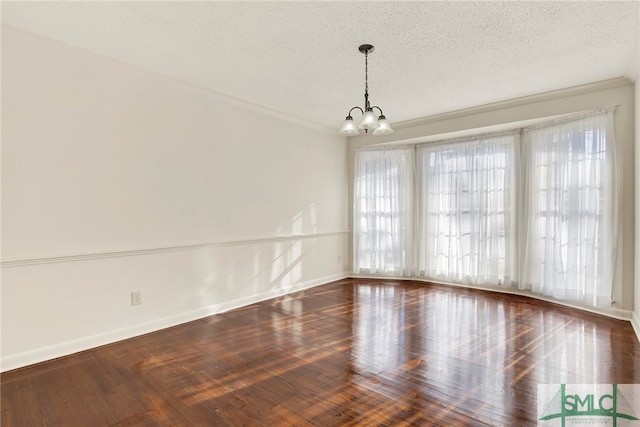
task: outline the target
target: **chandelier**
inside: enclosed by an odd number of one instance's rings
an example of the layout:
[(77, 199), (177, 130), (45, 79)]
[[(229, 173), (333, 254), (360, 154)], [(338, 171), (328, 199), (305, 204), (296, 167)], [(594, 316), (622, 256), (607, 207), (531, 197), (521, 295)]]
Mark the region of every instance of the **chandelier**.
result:
[[(374, 135), (380, 135), (389, 134), (393, 132), (381, 109), (377, 106), (370, 107), (368, 88), (368, 54), (374, 51), (374, 46), (369, 44), (364, 44), (359, 46), (359, 51), (365, 55), (365, 91), (364, 95), (365, 101), (364, 110), (360, 107), (356, 106), (351, 108), (339, 133), (342, 135), (352, 136), (360, 134), (360, 130), (367, 132), (372, 129)], [(356, 126), (355, 122), (350, 114), (355, 110), (359, 110), (362, 115), (360, 123)], [(380, 114), (377, 118), (374, 109), (379, 110)]]

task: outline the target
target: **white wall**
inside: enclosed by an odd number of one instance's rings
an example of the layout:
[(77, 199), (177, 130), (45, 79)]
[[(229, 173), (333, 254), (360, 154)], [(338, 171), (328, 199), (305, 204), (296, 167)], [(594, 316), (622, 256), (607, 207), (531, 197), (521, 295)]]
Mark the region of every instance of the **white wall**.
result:
[[(393, 134), (378, 137), (360, 136), (349, 139), (349, 164), (353, 165), (355, 148), (376, 144), (411, 143), (448, 138), (462, 135), (517, 128), (529, 122), (549, 117), (612, 106), (617, 106), (614, 123), (616, 137), (618, 168), (618, 183), (621, 206), (620, 226), (617, 263), (613, 287), (613, 298), (615, 302), (611, 309), (602, 311), (603, 313), (624, 318), (630, 318), (634, 307), (634, 245), (635, 188), (634, 171), (634, 125), (637, 115), (634, 111), (634, 85), (624, 77), (614, 80), (521, 98), (417, 120), (397, 125)], [(353, 170), (351, 166), (349, 183), (353, 181)], [(502, 291), (514, 289), (499, 287)], [(353, 190), (351, 183), (350, 196)]]
[[(344, 277), (347, 269), (347, 143), (332, 132), (303, 125), (295, 120), (156, 74), (3, 25), (2, 42), (2, 371), (161, 328), (294, 290)], [(142, 291), (142, 305), (130, 306), (130, 291)]]

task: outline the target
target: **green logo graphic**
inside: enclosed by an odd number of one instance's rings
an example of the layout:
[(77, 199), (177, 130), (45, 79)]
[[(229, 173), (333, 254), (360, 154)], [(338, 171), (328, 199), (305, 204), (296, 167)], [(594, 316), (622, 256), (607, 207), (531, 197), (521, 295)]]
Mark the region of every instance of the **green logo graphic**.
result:
[(613, 426), (616, 427), (618, 418), (629, 420), (639, 420), (633, 412), (631, 406), (619, 390), (617, 384), (612, 384), (612, 390), (611, 394), (566, 394), (566, 384), (561, 384), (559, 390), (548, 403), (539, 420), (542, 421), (560, 418), (562, 423), (562, 427), (565, 427), (567, 418), (582, 417), (607, 417), (612, 418)]

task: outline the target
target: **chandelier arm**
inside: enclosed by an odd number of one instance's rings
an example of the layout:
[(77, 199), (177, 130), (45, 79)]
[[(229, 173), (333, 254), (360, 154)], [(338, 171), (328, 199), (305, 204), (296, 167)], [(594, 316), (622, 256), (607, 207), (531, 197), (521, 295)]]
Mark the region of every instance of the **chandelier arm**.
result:
[(373, 106), (373, 107), (370, 108), (373, 109), (378, 109), (380, 111), (380, 115), (383, 116), (384, 116), (384, 114), (381, 108), (377, 106)]
[(364, 114), (364, 112), (362, 108), (357, 106), (353, 107), (349, 110), (348, 116), (350, 117), (353, 110), (357, 109), (360, 110), (361, 114)]

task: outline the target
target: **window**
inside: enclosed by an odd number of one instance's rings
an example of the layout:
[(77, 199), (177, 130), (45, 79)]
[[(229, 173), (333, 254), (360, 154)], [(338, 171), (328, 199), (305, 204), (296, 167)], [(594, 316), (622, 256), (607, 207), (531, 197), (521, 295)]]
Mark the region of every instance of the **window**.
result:
[(613, 109), (581, 115), (526, 129), (521, 146), (519, 132), (488, 136), (479, 136), (453, 142), (421, 144), (415, 148), (356, 151), (354, 199), (354, 272), (361, 273), (418, 276), (458, 283), (513, 286), (562, 299), (577, 301), (593, 306), (610, 304), (616, 244), (616, 176), (613, 125)]
[(514, 210), (514, 149), (518, 140), (518, 133), (455, 143), (426, 145), (419, 148), (420, 191), (418, 195), (421, 201), (418, 266), (418, 275), (451, 281), (478, 284), (510, 284), (514, 269), (516, 255), (513, 250), (515, 246)]
[(357, 151), (356, 158), (354, 197), (354, 271), (362, 273), (374, 273), (400, 275), (412, 275), (413, 211), (413, 183), (414, 149), (397, 149), (395, 150)]
[(611, 286), (613, 276), (615, 181), (612, 135), (612, 113), (595, 115), (581, 119), (525, 131), (525, 157), (530, 167), (530, 176), (525, 190), (529, 207), (529, 220), (525, 256), (527, 261), (523, 279), (524, 285), (533, 291), (558, 298), (578, 301), (594, 306), (601, 306), (610, 302)]

